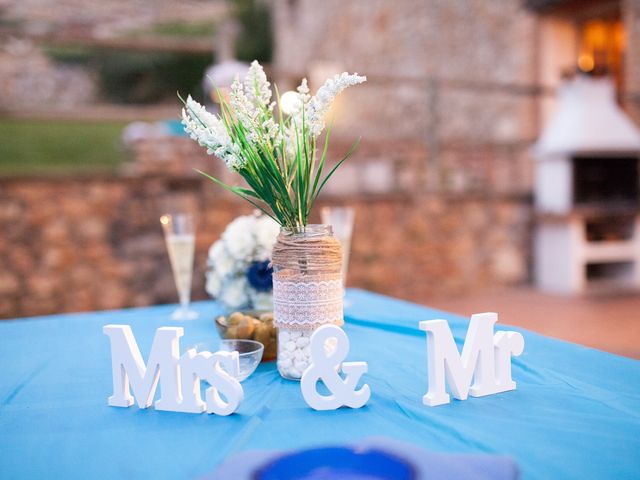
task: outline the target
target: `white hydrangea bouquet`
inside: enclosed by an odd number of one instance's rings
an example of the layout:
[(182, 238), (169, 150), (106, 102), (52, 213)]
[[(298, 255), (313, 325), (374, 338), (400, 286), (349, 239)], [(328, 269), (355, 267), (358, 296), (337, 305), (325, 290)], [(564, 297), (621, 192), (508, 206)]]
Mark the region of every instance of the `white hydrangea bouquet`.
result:
[(249, 202), (283, 227), (295, 232), (304, 230), (313, 205), (324, 185), (341, 163), (351, 155), (358, 142), (348, 152), (327, 174), (323, 176), (330, 132), (328, 128), (321, 153), (317, 152), (316, 143), (325, 126), (324, 118), (336, 96), (346, 88), (364, 82), (366, 77), (355, 74), (342, 73), (326, 81), (318, 90), (315, 96), (311, 96), (305, 78), (297, 89), (297, 101), (287, 116), (281, 109), (278, 91), (275, 87), (275, 99), (262, 66), (254, 60), (243, 82), (238, 78), (232, 84), (228, 100), (218, 92), (221, 103), (221, 115), (213, 115), (190, 97), (183, 101), (182, 120), (186, 132), (212, 155), (221, 158), (230, 170), (239, 173), (249, 187), (231, 186), (203, 172), (206, 177)]
[(206, 274), (206, 291), (213, 297), (217, 299), (229, 310), (272, 310), (272, 282), (271, 253), (279, 232), (279, 225), (270, 218), (259, 214), (241, 216), (232, 221), (227, 227), (219, 240), (212, 244), (209, 251), (207, 264), (209, 268)]

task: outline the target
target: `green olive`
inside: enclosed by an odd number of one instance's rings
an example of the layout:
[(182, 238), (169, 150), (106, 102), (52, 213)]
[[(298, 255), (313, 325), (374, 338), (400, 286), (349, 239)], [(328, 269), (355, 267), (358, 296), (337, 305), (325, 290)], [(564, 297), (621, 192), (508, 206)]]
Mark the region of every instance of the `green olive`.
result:
[(239, 338), (238, 333), (238, 327), (234, 325), (235, 326), (229, 326), (226, 330), (225, 334), (225, 338), (230, 339), (237, 339)]
[[(252, 318), (253, 323), (254, 327), (254, 330), (256, 330), (261, 327), (262, 323), (261, 321), (253, 317)], [(255, 333), (254, 334), (255, 336)]]
[(239, 337), (243, 339), (250, 339), (255, 329), (252, 317), (247, 316), (243, 316), (242, 320), (237, 324), (237, 330)]
[(243, 320), (244, 316), (241, 312), (234, 312), (229, 316), (227, 321), (228, 325), (237, 325)]
[(258, 341), (266, 347), (270, 343), (271, 339), (270, 330), (268, 326), (261, 323), (256, 329), (254, 333), (254, 340)]

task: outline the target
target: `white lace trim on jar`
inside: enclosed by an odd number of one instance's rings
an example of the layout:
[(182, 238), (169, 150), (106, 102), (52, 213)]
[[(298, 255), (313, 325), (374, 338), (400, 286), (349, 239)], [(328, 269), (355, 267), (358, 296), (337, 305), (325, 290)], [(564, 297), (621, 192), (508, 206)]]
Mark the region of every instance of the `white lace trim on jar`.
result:
[(295, 328), (315, 328), (324, 324), (331, 323), (343, 325), (343, 285), (341, 279), (310, 282), (295, 282), (278, 280), (274, 274), (273, 304), (274, 308), (274, 323), (276, 327)]

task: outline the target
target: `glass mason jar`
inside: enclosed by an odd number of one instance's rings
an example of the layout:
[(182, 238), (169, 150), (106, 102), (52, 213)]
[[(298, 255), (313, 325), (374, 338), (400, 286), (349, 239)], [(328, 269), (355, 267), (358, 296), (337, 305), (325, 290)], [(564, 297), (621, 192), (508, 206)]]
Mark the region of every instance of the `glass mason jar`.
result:
[(274, 324), (278, 329), (278, 351), (277, 362), (278, 370), (282, 377), (293, 380), (299, 380), (310, 362), (310, 337), (317, 328), (325, 324), (343, 325), (343, 288), (341, 272), (342, 256), (340, 243), (333, 235), (331, 225), (307, 225), (303, 230), (296, 232), (282, 228), (273, 251), (273, 286)]

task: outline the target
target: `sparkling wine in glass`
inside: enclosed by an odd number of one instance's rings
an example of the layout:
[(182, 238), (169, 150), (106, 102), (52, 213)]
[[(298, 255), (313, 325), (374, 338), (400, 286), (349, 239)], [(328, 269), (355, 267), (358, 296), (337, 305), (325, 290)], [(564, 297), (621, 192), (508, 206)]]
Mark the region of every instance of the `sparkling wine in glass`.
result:
[(195, 233), (193, 215), (181, 213), (179, 214), (166, 214), (159, 218), (164, 231), (165, 240), (171, 264), (174, 279), (178, 293), (180, 305), (172, 315), (172, 319), (177, 320), (193, 319), (199, 317), (197, 312), (189, 309), (194, 258), (195, 242)]
[(342, 273), (343, 285), (346, 286), (349, 260), (351, 248), (351, 242), (353, 230), (355, 211), (353, 207), (323, 207), (321, 210), (322, 223), (331, 225), (333, 230), (334, 236), (340, 241), (342, 249)]

